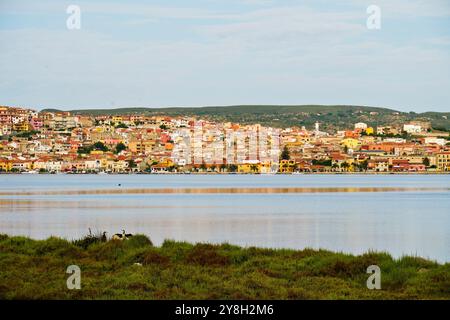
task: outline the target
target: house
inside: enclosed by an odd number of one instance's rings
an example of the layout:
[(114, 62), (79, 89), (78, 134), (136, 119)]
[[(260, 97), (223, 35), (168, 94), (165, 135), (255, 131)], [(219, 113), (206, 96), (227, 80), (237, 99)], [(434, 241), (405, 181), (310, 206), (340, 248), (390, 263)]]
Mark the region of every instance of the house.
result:
[(371, 171), (378, 172), (388, 172), (389, 170), (389, 160), (387, 159), (376, 159), (372, 160), (369, 160), (368, 163), (367, 169)]
[(296, 164), (295, 160), (281, 160), (279, 164), (279, 172), (282, 173), (293, 173), (296, 168)]
[(10, 172), (13, 167), (13, 162), (11, 160), (4, 158), (0, 158), (0, 171), (5, 172)]
[(347, 148), (348, 149), (354, 150), (360, 146), (361, 144), (362, 143), (358, 140), (353, 138), (346, 138), (342, 140), (341, 143), (342, 146)]
[(441, 152), (436, 154), (437, 168), (441, 171), (450, 171), (450, 151), (445, 151), (447, 152)]

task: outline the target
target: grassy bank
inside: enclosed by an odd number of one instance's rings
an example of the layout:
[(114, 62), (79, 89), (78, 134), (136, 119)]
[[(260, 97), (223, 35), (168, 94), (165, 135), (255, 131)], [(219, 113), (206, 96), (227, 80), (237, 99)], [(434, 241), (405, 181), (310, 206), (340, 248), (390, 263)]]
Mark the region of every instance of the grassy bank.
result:
[[(139, 235), (125, 241), (102, 241), (96, 237), (88, 237), (72, 242), (57, 238), (39, 241), (21, 237), (10, 237), (0, 234), (0, 299), (7, 299), (450, 299), (450, 264), (441, 264), (414, 257), (406, 257), (396, 260), (386, 253), (368, 253), (358, 256), (307, 249), (300, 251), (245, 248), (229, 245), (191, 244), (183, 242), (165, 241), (161, 247), (154, 247), (147, 237)], [(366, 286), (366, 268), (370, 265), (378, 265), (382, 270), (381, 290), (368, 290)], [(66, 286), (66, 268), (74, 263), (81, 268), (81, 290), (68, 290)]]

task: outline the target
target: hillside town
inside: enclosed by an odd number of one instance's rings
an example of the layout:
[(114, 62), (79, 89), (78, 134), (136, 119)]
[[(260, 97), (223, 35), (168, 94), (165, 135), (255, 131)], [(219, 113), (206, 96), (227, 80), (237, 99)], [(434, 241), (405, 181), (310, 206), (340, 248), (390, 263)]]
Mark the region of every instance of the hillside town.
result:
[(191, 117), (146, 116), (137, 114), (111, 115), (76, 115), (69, 112), (40, 112), (26, 108), (0, 106), (0, 173), (96, 173), (100, 174), (115, 173), (332, 173), (437, 173), (450, 172), (450, 139), (448, 131), (436, 130), (428, 121), (413, 121), (400, 125), (371, 127), (362, 122), (355, 123), (354, 127), (334, 132), (321, 131), (321, 123), (317, 122), (313, 128), (293, 127), (283, 129), (264, 127), (259, 124), (243, 125), (236, 123), (217, 123), (203, 119)]

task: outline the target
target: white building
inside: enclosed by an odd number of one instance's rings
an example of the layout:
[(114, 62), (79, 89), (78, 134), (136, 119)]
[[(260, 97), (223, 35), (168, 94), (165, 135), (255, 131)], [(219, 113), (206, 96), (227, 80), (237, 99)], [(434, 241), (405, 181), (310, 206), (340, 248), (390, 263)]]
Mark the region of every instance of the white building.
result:
[(420, 125), (410, 124), (404, 124), (403, 128), (403, 132), (404, 131), (410, 134), (418, 134), (422, 132), (422, 127)]
[(365, 130), (369, 127), (368, 126), (366, 123), (360, 122), (358, 124), (357, 122), (354, 126), (356, 130), (357, 129)]
[(446, 145), (447, 141), (446, 139), (434, 137), (427, 137), (424, 139), (424, 143), (427, 144), (436, 144), (442, 146)]

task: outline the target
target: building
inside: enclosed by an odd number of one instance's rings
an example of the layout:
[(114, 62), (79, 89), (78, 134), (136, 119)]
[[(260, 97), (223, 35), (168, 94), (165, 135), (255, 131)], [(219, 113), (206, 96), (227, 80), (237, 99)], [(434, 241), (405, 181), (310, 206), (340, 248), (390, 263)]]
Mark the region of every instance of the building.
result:
[(403, 131), (407, 132), (409, 134), (420, 134), (422, 131), (422, 129), (421, 125), (413, 124), (404, 124), (403, 129)]
[(436, 157), (437, 165), (438, 170), (443, 171), (450, 171), (450, 151), (446, 152), (443, 152), (437, 153)]

